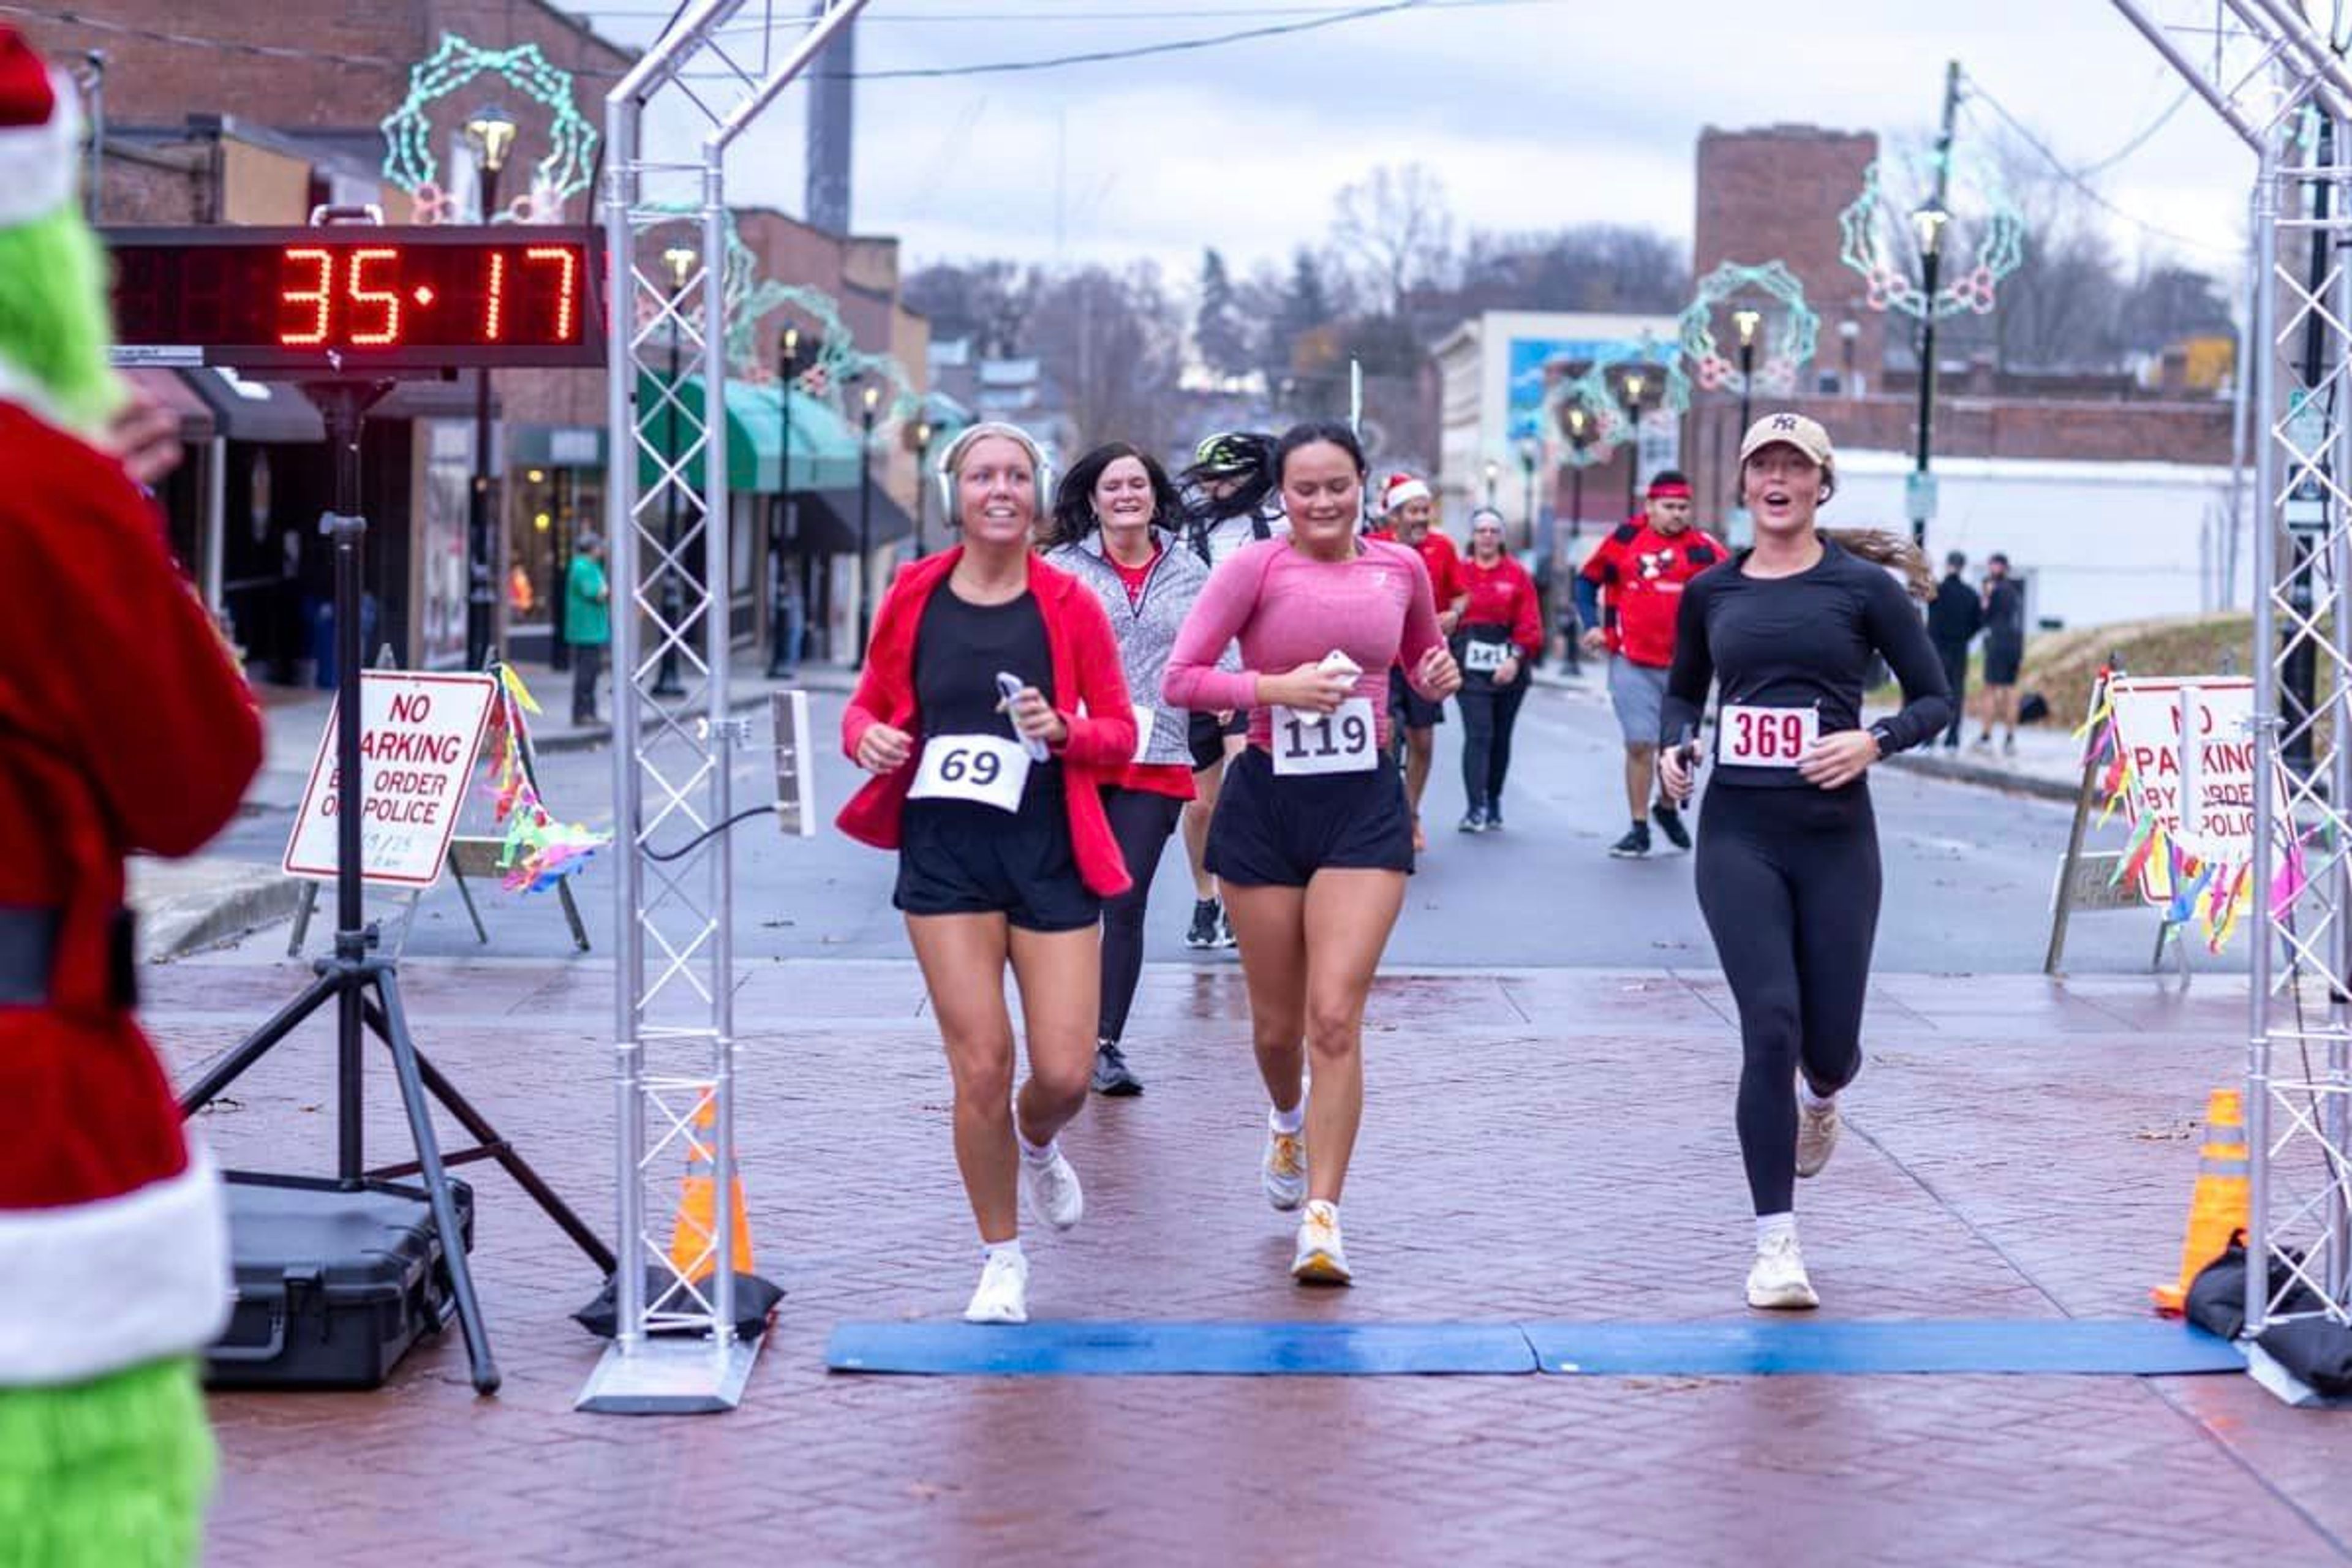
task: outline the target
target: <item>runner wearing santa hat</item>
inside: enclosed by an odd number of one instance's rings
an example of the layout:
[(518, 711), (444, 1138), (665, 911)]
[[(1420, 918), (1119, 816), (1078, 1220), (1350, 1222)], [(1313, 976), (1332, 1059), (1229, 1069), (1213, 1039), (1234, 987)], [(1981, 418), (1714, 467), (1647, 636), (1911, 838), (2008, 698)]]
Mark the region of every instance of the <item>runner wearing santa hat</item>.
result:
[[(1405, 545), (1419, 552), (1429, 573), (1441, 633), (1451, 637), (1466, 600), (1458, 552), (1449, 536), (1433, 526), (1436, 509), (1433, 496), (1423, 479), (1399, 470), (1384, 480), (1380, 496), (1380, 515), (1386, 525), (1370, 537)], [(1434, 726), (1444, 721), (1444, 700), (1428, 699), (1413, 689), (1401, 666), (1390, 670), (1389, 710), (1402, 748), (1404, 785), (1412, 817), (1414, 848), (1423, 852), (1428, 846), (1419, 815), (1433, 753)]]
[(262, 756), (260, 719), (239, 670), (166, 546), (163, 523), (111, 448), (131, 449), (146, 479), (173, 455), (112, 434), (125, 395), (108, 367), (104, 257), (74, 201), (79, 128), (68, 84), (47, 71), (15, 30), (0, 26), (0, 1102), (10, 1109), (10, 1132), (0, 1156), (0, 1562), (59, 1568), (194, 1563), (213, 1460), (194, 1358), (222, 1327), (229, 1298), (226, 1230), (215, 1170), (187, 1142), (167, 1080), (134, 1016), (135, 944), (125, 900), (124, 861), (132, 851), (188, 855), (230, 820)]
[(1609, 850), (1616, 858), (1643, 858), (1651, 849), (1650, 818), (1675, 848), (1689, 849), (1692, 841), (1675, 806), (1661, 795), (1654, 800), (1659, 715), (1675, 648), (1676, 612), (1687, 582), (1727, 558), (1723, 545), (1692, 525), (1692, 489), (1685, 475), (1668, 468), (1654, 476), (1647, 489), (1646, 510), (1613, 531), (1588, 558), (1574, 586), (1578, 608), (1588, 630), (1583, 642), (1589, 651), (1610, 655), (1609, 690), (1624, 743), (1624, 784), (1632, 826)]

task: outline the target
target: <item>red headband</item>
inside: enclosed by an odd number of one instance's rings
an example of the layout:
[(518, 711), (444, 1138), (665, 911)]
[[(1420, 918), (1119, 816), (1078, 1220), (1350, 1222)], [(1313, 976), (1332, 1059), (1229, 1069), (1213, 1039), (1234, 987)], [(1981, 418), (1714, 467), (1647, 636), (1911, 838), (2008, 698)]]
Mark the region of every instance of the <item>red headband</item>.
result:
[(1693, 489), (1687, 482), (1676, 481), (1653, 481), (1646, 493), (1650, 499), (1693, 499)]

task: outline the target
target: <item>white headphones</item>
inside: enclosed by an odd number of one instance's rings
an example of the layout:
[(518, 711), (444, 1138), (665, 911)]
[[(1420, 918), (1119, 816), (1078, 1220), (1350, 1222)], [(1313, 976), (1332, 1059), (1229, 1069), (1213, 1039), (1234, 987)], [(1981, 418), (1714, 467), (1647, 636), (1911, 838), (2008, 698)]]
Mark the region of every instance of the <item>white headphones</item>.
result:
[(976, 441), (988, 437), (1005, 437), (1017, 443), (1031, 458), (1035, 484), (1033, 518), (1041, 520), (1048, 515), (1051, 492), (1051, 466), (1039, 442), (1017, 426), (999, 421), (982, 421), (967, 427), (957, 436), (941, 457), (937, 474), (943, 515), (950, 527), (961, 528), (957, 492), (957, 477), (964, 458)]

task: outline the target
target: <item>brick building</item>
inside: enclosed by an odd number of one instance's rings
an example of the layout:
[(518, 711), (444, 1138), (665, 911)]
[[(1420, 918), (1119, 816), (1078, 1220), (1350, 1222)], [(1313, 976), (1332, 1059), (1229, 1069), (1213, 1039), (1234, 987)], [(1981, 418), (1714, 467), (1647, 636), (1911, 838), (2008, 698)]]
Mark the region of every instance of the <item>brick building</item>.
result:
[[(540, 0), (348, 0), (300, 5), (299, 28), (283, 3), (219, 0), (194, 9), (173, 0), (112, 0), (100, 19), (22, 21), (34, 45), (68, 66), (102, 50), (103, 174), (95, 211), (105, 225), (301, 224), (320, 203), (380, 205), (389, 224), (410, 219), (407, 197), (383, 182), (382, 120), (406, 98), (410, 70), (448, 31), (488, 49), (534, 43), (551, 64), (574, 74), (574, 108), (602, 132), (604, 93), (634, 57)], [(184, 433), (205, 445), (169, 495), (178, 541), (229, 612), (261, 675), (279, 680), (306, 673), (327, 563), (305, 541), (322, 502), (326, 469), (316, 421), (293, 394), (232, 385), (205, 371), (173, 398), (184, 407)], [(383, 526), (372, 537), (369, 585), (383, 609), (379, 632), (408, 666), (446, 667), (463, 658), (464, 510), (474, 461), (470, 377), (453, 383), (409, 383), (371, 418), (365, 504)], [(499, 420), (492, 464), (501, 472), (501, 629), (521, 652), (545, 648), (572, 532), (602, 519), (607, 410), (604, 374), (594, 371), (502, 371), (490, 377)], [(777, 213), (751, 211), (739, 218), (762, 276), (817, 289), (835, 298), (861, 350), (891, 353), (921, 387), (927, 326), (899, 302), (896, 240), (828, 235)], [(739, 637), (765, 635), (769, 500), (740, 496), (730, 590)], [(786, 575), (806, 590), (823, 652), (844, 641), (832, 607), (861, 566), (840, 557), (840, 532), (819, 530)], [(914, 455), (894, 447), (876, 464), (879, 544), (905, 534), (917, 485)], [(473, 100), (460, 94), (436, 113), (432, 144), (451, 184), (468, 191), (472, 171), (456, 127)], [(481, 101), (501, 100), (519, 121), (518, 164), (543, 155), (544, 111), (493, 78), (482, 79)], [(569, 199), (563, 221), (592, 221), (589, 195)], [(822, 521), (828, 505), (818, 495), (801, 512)]]

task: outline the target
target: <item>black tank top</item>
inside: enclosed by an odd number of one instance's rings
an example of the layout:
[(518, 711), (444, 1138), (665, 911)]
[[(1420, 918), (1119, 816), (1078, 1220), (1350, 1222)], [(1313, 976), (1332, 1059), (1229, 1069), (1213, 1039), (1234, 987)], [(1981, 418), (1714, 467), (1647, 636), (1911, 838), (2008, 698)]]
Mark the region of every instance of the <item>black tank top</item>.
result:
[[(923, 610), (916, 638), (914, 666), (918, 735), (981, 734), (1019, 739), (1009, 714), (998, 712), (997, 673), (1003, 670), (1038, 689), (1049, 703), (1056, 702), (1050, 648), (1043, 618), (1034, 595), (1026, 592), (1001, 605), (974, 605), (957, 596), (950, 581), (941, 581)], [(1025, 819), (1043, 798), (1057, 797), (1062, 785), (1061, 764), (1056, 759), (1032, 765), (1020, 815)], [(909, 808), (965, 805), (961, 802), (916, 801)]]

